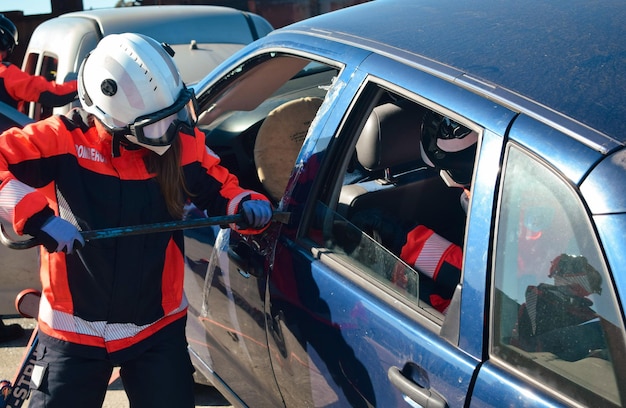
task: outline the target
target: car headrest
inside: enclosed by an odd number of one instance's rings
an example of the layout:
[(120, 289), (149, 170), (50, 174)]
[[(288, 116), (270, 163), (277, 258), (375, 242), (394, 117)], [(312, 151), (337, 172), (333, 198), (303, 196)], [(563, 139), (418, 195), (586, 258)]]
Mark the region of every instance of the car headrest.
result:
[(391, 103), (387, 103), (374, 108), (367, 121), (356, 144), (357, 159), (364, 168), (370, 171), (382, 170), (421, 159), (420, 140), (423, 111), (415, 107), (403, 108)]
[(254, 148), (254, 158), (259, 179), (266, 190), (275, 201), (279, 201), (283, 195), (296, 159), (309, 128), (323, 100), (322, 98), (304, 97), (283, 104), (271, 111), (262, 124), (258, 132)]

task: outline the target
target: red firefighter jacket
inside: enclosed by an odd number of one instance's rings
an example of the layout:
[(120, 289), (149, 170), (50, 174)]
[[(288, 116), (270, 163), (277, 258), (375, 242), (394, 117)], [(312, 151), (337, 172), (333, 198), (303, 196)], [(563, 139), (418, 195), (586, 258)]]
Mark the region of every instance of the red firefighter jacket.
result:
[(44, 76), (39, 76), (31, 75), (23, 71), (15, 65), (3, 61), (0, 65), (0, 101), (20, 110), (22, 101), (31, 102), (38, 102), (46, 106), (52, 107), (65, 105), (73, 101), (77, 94), (77, 81), (75, 80), (60, 84), (53, 81), (48, 81)]
[[(76, 108), (65, 116), (54, 116), (21, 129), (11, 129), (0, 135), (0, 217), (12, 221), (16, 233), (22, 234), (26, 225), (38, 217), (46, 218), (54, 212), (75, 223), (83, 230), (89, 230), (172, 221), (157, 183), (144, 164), (144, 157), (151, 152), (142, 148), (121, 148), (120, 157), (112, 157), (112, 138), (98, 123), (88, 126), (86, 112)], [(51, 253), (41, 249), (41, 270), (42, 296), (39, 315), (39, 330), (53, 339), (93, 348), (110, 353), (120, 352), (140, 342), (186, 314), (187, 303), (183, 291), (184, 256), (182, 231), (168, 232), (89, 241), (79, 254)], [(263, 196), (240, 187), (237, 178), (219, 164), (219, 158), (205, 146), (204, 134), (196, 128), (194, 134), (179, 133), (182, 144), (182, 166), (191, 201), (210, 215), (236, 214), (242, 198), (267, 199)], [(244, 234), (258, 231), (244, 230)]]
[(462, 249), (423, 225), (419, 225), (407, 234), (407, 240), (401, 251), (400, 258), (420, 272), (422, 276), (430, 278), (430, 282), (426, 280), (420, 279), (420, 294), (436, 309), (445, 314), (449, 305), (455, 289), (460, 280), (462, 265)]

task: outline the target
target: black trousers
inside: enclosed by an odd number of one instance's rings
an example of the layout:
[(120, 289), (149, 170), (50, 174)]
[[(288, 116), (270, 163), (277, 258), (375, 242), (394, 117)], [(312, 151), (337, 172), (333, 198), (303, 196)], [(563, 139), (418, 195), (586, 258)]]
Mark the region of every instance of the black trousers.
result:
[[(137, 356), (120, 363), (120, 375), (131, 407), (136, 408), (180, 407), (191, 408), (195, 407), (194, 392), (193, 367), (188, 353), (183, 324), (182, 330), (177, 330), (169, 336), (164, 336)], [(37, 352), (37, 362), (31, 382), (31, 395), (29, 401), (29, 408), (66, 408), (70, 407), (97, 408), (102, 406), (113, 369), (116, 365), (108, 359), (96, 359), (73, 355), (39, 344)]]

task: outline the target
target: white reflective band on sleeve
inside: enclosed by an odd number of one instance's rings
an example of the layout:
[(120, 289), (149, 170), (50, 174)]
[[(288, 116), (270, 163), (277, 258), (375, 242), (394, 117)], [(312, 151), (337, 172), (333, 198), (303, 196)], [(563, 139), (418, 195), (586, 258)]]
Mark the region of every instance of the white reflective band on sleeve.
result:
[(232, 199), (230, 200), (227, 211), (228, 215), (232, 215), (236, 214), (239, 204), (244, 197), (251, 194), (253, 192), (249, 191), (244, 191)]
[(0, 191), (0, 218), (5, 221), (12, 224), (13, 221), (14, 209), (18, 202), (25, 196), (36, 190), (31, 187), (15, 179), (10, 179)]
[(452, 245), (451, 242), (440, 236), (435, 233), (433, 233), (425, 243), (415, 262), (414, 266), (416, 269), (432, 278), (434, 278), (437, 271), (437, 267), (445, 251)]

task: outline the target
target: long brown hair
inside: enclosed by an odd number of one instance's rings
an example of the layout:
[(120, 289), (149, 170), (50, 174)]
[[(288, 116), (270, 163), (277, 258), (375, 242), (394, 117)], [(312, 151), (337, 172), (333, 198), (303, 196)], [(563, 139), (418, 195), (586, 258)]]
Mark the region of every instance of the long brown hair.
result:
[(181, 166), (181, 141), (179, 137), (176, 137), (167, 151), (162, 156), (152, 152), (145, 157), (146, 168), (151, 172), (156, 174), (156, 179), (160, 186), (161, 191), (164, 197), (168, 211), (175, 219), (182, 219), (184, 206), (183, 193), (189, 194), (185, 184), (184, 175)]
[[(169, 214), (176, 219), (183, 219), (184, 199), (183, 193), (192, 196), (186, 186), (183, 172), (181, 166), (181, 157), (182, 143), (178, 135), (174, 139), (169, 149), (162, 156), (150, 151), (144, 160), (147, 170), (152, 173), (156, 174), (156, 180), (159, 184), (166, 203)], [(115, 138), (112, 132), (94, 115), (88, 114), (85, 120), (88, 126), (96, 125), (101, 136), (105, 135)]]

